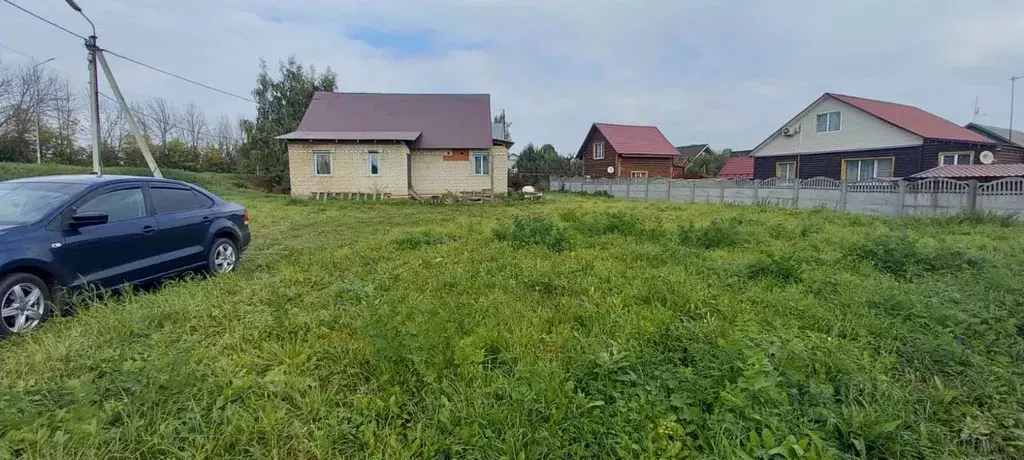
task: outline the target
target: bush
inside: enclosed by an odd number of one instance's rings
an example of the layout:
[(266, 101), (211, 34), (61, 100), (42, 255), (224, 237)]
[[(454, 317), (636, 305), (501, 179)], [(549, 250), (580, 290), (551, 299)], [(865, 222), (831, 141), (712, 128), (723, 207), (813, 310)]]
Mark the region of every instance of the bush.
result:
[(749, 279), (757, 281), (773, 281), (782, 284), (788, 284), (800, 282), (802, 270), (800, 265), (794, 258), (787, 256), (772, 256), (768, 258), (758, 260), (747, 265), (746, 270), (746, 274)]
[(426, 246), (431, 246), (445, 244), (453, 239), (449, 236), (432, 231), (427, 230), (407, 235), (395, 239), (393, 243), (398, 249), (413, 250)]
[(697, 226), (691, 222), (680, 225), (677, 233), (680, 244), (689, 247), (711, 250), (737, 246), (741, 245), (744, 239), (740, 223), (734, 219), (723, 220), (717, 219), (706, 226)]
[(610, 198), (614, 198), (614, 196), (607, 191), (603, 190), (591, 192), (583, 191), (564, 191), (561, 192), (570, 195), (589, 197)]
[(508, 225), (499, 225), (493, 229), (493, 234), (498, 241), (510, 243), (515, 247), (536, 246), (542, 246), (556, 252), (561, 252), (569, 249), (569, 240), (562, 228), (553, 222), (543, 217), (516, 217)]
[(645, 233), (645, 228), (640, 218), (636, 215), (620, 211), (604, 212), (587, 214), (576, 218), (573, 225), (576, 230), (585, 235), (592, 237), (611, 234), (617, 234), (627, 236), (636, 236)]
[(852, 256), (871, 264), (875, 269), (901, 279), (909, 279), (922, 274), (967, 268), (974, 268), (982, 266), (982, 260), (964, 251), (940, 245), (932, 240), (922, 240), (904, 232), (879, 234), (863, 242), (851, 251)]

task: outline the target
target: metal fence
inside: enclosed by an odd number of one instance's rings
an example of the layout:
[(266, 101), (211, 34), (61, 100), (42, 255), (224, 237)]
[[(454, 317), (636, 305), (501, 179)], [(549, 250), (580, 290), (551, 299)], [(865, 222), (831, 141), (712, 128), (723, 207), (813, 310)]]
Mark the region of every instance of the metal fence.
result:
[(869, 180), (857, 182), (848, 182), (822, 177), (799, 180), (783, 180), (775, 178), (763, 180), (751, 180), (589, 179), (577, 177), (553, 177), (549, 178), (551, 190), (594, 192), (606, 192), (616, 197), (631, 200), (653, 200), (679, 202), (701, 202), (747, 204), (768, 204), (780, 206), (804, 208), (822, 207), (859, 213), (896, 216), (905, 215), (935, 216), (973, 212), (993, 212), (1003, 214), (1018, 214), (1024, 211), (1024, 178), (1009, 178), (987, 183), (936, 178), (913, 182), (903, 181)]

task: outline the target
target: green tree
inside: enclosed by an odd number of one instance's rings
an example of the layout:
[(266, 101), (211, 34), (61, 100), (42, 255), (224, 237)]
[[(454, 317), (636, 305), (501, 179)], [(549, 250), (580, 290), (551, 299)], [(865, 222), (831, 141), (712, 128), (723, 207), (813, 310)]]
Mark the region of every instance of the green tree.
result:
[(728, 159), (730, 155), (722, 154), (707, 154), (694, 159), (688, 167), (687, 172), (691, 174), (699, 174), (705, 177), (713, 177), (717, 175)]
[(545, 144), (538, 148), (529, 142), (519, 153), (515, 161), (515, 167), (523, 185), (537, 185), (547, 175), (569, 175), (571, 170), (571, 160), (559, 155), (555, 148), (549, 144)]
[(240, 163), (246, 172), (259, 174), (266, 177), (269, 184), (286, 191), (288, 187), (287, 143), (274, 137), (296, 130), (315, 92), (320, 91), (336, 91), (336, 74), (329, 68), (319, 75), (313, 66), (303, 66), (292, 56), (279, 64), (279, 74), (276, 79), (271, 76), (266, 62), (261, 60), (261, 71), (257, 78), (257, 85), (252, 94), (257, 103), (257, 115), (255, 120), (244, 120), (242, 124), (246, 140), (239, 150)]

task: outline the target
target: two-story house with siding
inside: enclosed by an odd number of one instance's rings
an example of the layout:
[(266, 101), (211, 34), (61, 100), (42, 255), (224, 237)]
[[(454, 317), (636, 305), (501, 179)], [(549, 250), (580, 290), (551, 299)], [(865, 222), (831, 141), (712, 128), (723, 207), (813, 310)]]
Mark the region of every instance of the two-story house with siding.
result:
[(896, 178), (907, 177), (943, 164), (976, 164), (982, 151), (992, 151), (998, 161), (1012, 161), (1011, 157), (1001, 156), (998, 144), (986, 137), (916, 107), (888, 102), (830, 93), (826, 93), (782, 126), (753, 150), (750, 156), (754, 158), (754, 175), (757, 180), (775, 177), (783, 179), (822, 177), (852, 181), (880, 178)]
[(649, 177), (672, 177), (674, 164), (680, 152), (670, 143), (657, 127), (598, 123), (594, 123), (590, 129), (576, 156), (583, 164), (584, 175), (593, 178), (622, 178), (645, 179)]
[(439, 195), (448, 192), (484, 192), (505, 193), (507, 189), (508, 150), (511, 145), (506, 132), (492, 125), (489, 94), (397, 94), (316, 92), (296, 131), (276, 137), (288, 141), (289, 176), (292, 196), (309, 196), (321, 193), (371, 193), (399, 197), (413, 195)]

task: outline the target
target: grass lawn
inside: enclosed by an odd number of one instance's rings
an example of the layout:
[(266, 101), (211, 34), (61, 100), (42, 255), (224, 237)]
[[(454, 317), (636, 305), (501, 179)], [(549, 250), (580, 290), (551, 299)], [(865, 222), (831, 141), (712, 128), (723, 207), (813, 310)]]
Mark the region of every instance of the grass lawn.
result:
[(250, 208), (254, 242), (237, 273), (216, 279), (174, 282), (155, 292), (122, 296), (88, 305), (72, 317), (57, 318), (32, 334), (0, 342), (0, 457), (53, 458), (559, 458), (591, 456), (613, 458), (1021, 458), (1024, 444), (1024, 231), (997, 219), (884, 219), (817, 210), (637, 202), (559, 194), (542, 203), (423, 205), (412, 203), (317, 203), (231, 188), (231, 180), (210, 179), (218, 191)]

